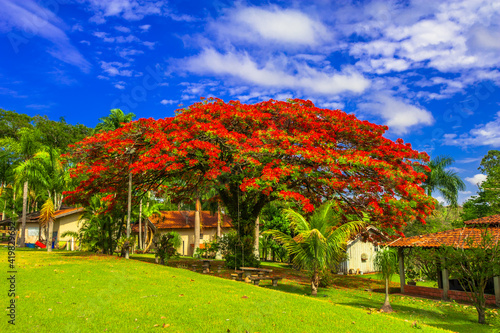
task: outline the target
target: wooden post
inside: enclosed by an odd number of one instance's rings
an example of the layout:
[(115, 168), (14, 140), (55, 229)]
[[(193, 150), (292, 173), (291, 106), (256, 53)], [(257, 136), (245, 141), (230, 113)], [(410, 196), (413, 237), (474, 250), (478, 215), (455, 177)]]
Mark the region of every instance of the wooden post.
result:
[(401, 293), (404, 294), (405, 277), (404, 258), (404, 249), (402, 248), (398, 248), (399, 265), (400, 285)]
[(500, 307), (500, 276), (497, 276), (493, 278), (494, 284), (494, 290), (496, 303), (497, 307)]
[(449, 290), (449, 273), (447, 269), (445, 267), (445, 259), (446, 258), (442, 257), (442, 276), (443, 296), (443, 300), (449, 300), (448, 292)]
[[(128, 194), (127, 214), (126, 237), (128, 242), (130, 235), (131, 228), (130, 228), (131, 208), (131, 202), (132, 182), (132, 174), (129, 170), (129, 175)], [(126, 250), (125, 255), (125, 259), (129, 259), (129, 247), (127, 247)]]

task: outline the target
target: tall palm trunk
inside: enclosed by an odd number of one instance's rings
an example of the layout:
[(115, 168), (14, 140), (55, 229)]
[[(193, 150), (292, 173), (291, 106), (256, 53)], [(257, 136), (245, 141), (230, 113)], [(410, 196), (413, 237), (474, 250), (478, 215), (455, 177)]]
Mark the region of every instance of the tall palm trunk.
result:
[(386, 278), (385, 281), (385, 300), (383, 305), (381, 309), (379, 309), (383, 312), (387, 312), (388, 313), (393, 312), (393, 310), (390, 304), (389, 299), (389, 278)]
[(200, 222), (201, 206), (201, 202), (199, 197), (196, 198), (195, 208), (195, 212), (194, 233), (194, 242), (193, 257), (199, 247), (200, 241)]
[(47, 252), (52, 252), (52, 248), (53, 230), (53, 221), (51, 218), (48, 222), (48, 227), (47, 244)]
[[(131, 208), (131, 201), (132, 181), (132, 175), (130, 171), (129, 174), (129, 178), (128, 197), (127, 218), (127, 223), (126, 232), (127, 242), (129, 241), (130, 233), (130, 228)], [(125, 255), (125, 259), (129, 259), (129, 246), (127, 246), (126, 249)]]
[(311, 282), (311, 286), (312, 290), (311, 292), (311, 296), (317, 296), (317, 292), (319, 284), (319, 275), (318, 271), (314, 270)]
[(139, 233), (138, 239), (139, 245), (138, 243), (139, 249), (143, 249), (142, 242), (142, 199), (140, 200), (139, 211)]
[(22, 219), (22, 227), (20, 243), (19, 247), (25, 247), (25, 243), (26, 223), (26, 214), (27, 206), (28, 186), (28, 181), (25, 181), (23, 187), (23, 200)]

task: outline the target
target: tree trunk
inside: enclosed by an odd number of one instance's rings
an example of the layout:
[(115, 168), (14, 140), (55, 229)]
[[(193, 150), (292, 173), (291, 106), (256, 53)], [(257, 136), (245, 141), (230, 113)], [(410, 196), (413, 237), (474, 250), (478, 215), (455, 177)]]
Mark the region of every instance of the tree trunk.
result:
[[(218, 243), (220, 241), (221, 233), (221, 227), (222, 221), (221, 210), (222, 212), (221, 205), (221, 201), (219, 200), (217, 201), (218, 205), (218, 210), (217, 229), (217, 239)], [(219, 259), (218, 260), (222, 259), (222, 256), (220, 248), (219, 249), (216, 254), (215, 259)]]
[(48, 227), (47, 244), (47, 252), (52, 252), (52, 247), (53, 229), (53, 223), (52, 219), (49, 219), (48, 223)]
[(258, 258), (256, 259), (260, 259), (259, 250), (259, 234), (260, 236), (259, 227), (259, 217), (258, 216), (255, 223), (255, 227), (254, 246), (254, 255)]
[(217, 238), (219, 239), (221, 236), (221, 230), (222, 218), (221, 213), (222, 209), (221, 208), (221, 203), (219, 199), (218, 202), (218, 212), (217, 229)]
[(139, 211), (139, 230), (138, 243), (139, 249), (143, 249), (142, 242), (142, 199), (140, 200)]
[(26, 223), (26, 215), (27, 205), (28, 185), (28, 181), (25, 181), (23, 187), (23, 199), (22, 218), (22, 226), (21, 237), (19, 247), (25, 247), (25, 243)]
[[(130, 236), (130, 228), (131, 208), (131, 202), (132, 182), (132, 175), (130, 171), (129, 174), (128, 198), (127, 215), (127, 223), (126, 232), (127, 242)], [(125, 255), (125, 259), (129, 259), (129, 247), (127, 247), (126, 250)]]
[(393, 312), (393, 310), (390, 304), (389, 299), (389, 278), (386, 278), (385, 294), (385, 300), (384, 304), (381, 308), (380, 311), (388, 313)]
[(200, 222), (201, 206), (201, 202), (199, 197), (196, 198), (195, 208), (195, 212), (194, 233), (194, 242), (193, 257), (199, 247), (200, 241)]
[(311, 296), (317, 296), (317, 292), (319, 284), (319, 275), (317, 271), (314, 271), (313, 276), (311, 282), (311, 286), (312, 290), (311, 292)]
[(482, 307), (476, 306), (476, 307), (478, 314), (478, 323), (482, 324), (486, 324), (485, 315), (485, 311), (484, 307)]

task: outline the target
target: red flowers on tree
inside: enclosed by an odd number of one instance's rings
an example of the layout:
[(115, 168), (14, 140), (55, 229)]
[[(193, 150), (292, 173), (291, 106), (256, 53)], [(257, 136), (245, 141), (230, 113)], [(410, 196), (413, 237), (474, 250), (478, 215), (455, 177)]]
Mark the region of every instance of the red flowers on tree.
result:
[(296, 200), (307, 213), (326, 199), (335, 199), (347, 214), (367, 213), (374, 224), (382, 228), (391, 228), (398, 231), (411, 216), (422, 220), (431, 212), (433, 201), (423, 191), (419, 185), (426, 177), (414, 169), (429, 159), (427, 155), (414, 150), (400, 139), (395, 142), (383, 137), (386, 127), (359, 120), (353, 115), (349, 115), (342, 111), (316, 108), (310, 101), (296, 100), (285, 102), (272, 100), (251, 105), (233, 101), (226, 103), (219, 99), (212, 98), (179, 111), (175, 117), (157, 120), (143, 119), (129, 123), (114, 131), (98, 134), (74, 145), (70, 154), (76, 162), (72, 175), (81, 180), (77, 189), (69, 194), (72, 201), (85, 202), (92, 194), (100, 192), (119, 193), (110, 200), (123, 200), (128, 173), (132, 171), (135, 193), (165, 186), (179, 197), (215, 187), (233, 220), (240, 223), (240, 234), (252, 235), (254, 223), (264, 205), (274, 199)]

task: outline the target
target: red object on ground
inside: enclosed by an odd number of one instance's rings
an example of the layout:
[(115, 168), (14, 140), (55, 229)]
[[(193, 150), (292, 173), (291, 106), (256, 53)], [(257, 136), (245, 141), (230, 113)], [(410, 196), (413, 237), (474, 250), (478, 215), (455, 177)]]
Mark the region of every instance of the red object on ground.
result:
[(46, 248), (46, 245), (42, 243), (39, 241), (38, 241), (34, 244), (37, 246), (44, 249)]

